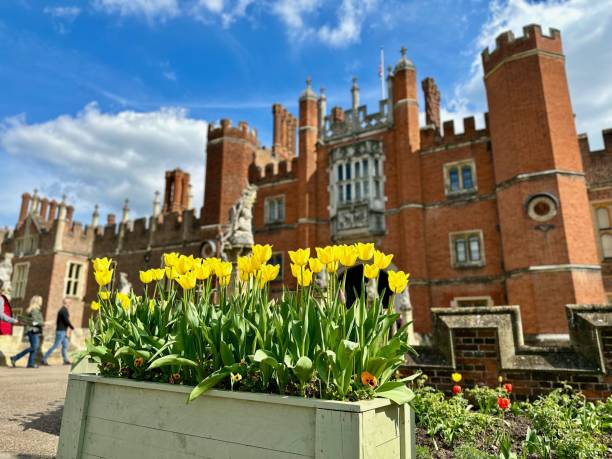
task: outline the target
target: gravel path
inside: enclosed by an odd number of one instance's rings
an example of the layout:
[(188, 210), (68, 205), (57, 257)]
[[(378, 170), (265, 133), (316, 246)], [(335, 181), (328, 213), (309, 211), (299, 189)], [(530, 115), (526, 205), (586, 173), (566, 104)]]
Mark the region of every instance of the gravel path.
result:
[(0, 402), (2, 407), (0, 411), (0, 459), (11, 458), (54, 458), (57, 449), (63, 406), (67, 383), (67, 378), (70, 367), (59, 365), (48, 367), (42, 367), (35, 369), (0, 367)]

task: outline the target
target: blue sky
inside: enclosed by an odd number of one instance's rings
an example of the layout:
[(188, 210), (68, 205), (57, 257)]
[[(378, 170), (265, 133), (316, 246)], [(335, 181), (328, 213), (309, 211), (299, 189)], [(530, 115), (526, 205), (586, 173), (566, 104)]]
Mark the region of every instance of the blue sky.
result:
[(384, 46), (387, 65), (396, 63), (402, 44), (416, 65), (419, 79), (433, 75), (442, 91), (443, 118), (457, 118), (486, 111), (478, 54), (501, 30), (512, 29), (519, 35), (521, 26), (533, 22), (561, 29), (568, 58), (568, 71), (579, 131), (589, 131), (594, 148), (602, 144), (598, 132), (612, 125), (612, 87), (608, 80), (612, 67), (612, 1), (440, 0), (421, 1), (379, 0), (56, 0), (6, 0), (0, 6), (0, 172), (4, 177), (0, 200), (0, 225), (15, 225), (21, 192), (37, 189), (48, 197), (59, 198), (64, 192), (77, 209), (77, 217), (88, 223), (94, 203), (99, 203), (102, 213), (119, 212), (124, 198), (130, 198), (133, 217), (149, 214), (154, 190), (162, 188), (163, 170), (180, 166), (192, 172), (196, 207), (201, 205), (206, 122), (226, 117), (247, 122), (258, 129), (263, 144), (271, 143), (271, 104), (279, 101), (295, 113), (305, 78), (311, 74), (315, 88), (325, 87), (330, 105), (348, 106), (351, 77), (358, 77), (362, 99), (373, 111), (380, 92), (377, 72), (380, 46)]

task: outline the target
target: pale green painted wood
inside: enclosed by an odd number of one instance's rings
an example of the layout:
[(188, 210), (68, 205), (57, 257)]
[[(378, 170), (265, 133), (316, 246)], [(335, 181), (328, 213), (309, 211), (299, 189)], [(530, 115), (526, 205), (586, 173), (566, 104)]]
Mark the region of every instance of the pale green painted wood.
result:
[(362, 413), (355, 413), (321, 409), (316, 409), (315, 459), (361, 459), (363, 456), (360, 445)]
[(74, 379), (69, 379), (62, 417), (61, 430), (57, 456), (60, 459), (67, 458), (76, 458), (80, 457), (82, 444), (87, 421), (87, 414), (91, 391), (93, 384), (88, 382)]
[[(249, 458), (258, 459), (304, 459), (308, 456), (266, 449), (224, 441), (220, 441), (191, 435), (182, 435), (172, 432), (131, 425), (90, 417), (85, 438), (85, 446), (84, 453), (106, 458), (121, 459), (143, 458), (152, 459), (165, 459), (169, 458), (178, 459), (202, 458), (213, 459)], [(108, 448), (109, 443), (113, 445), (112, 449)]]
[(416, 459), (416, 429), (415, 414), (408, 404), (398, 407), (400, 418), (400, 436), (401, 440), (400, 445), (400, 459)]
[(302, 407), (261, 403), (250, 401), (202, 397), (186, 405), (183, 394), (172, 393), (126, 387), (97, 384), (95, 397), (90, 401), (89, 416), (155, 429), (163, 430), (281, 451), (293, 452), (308, 456), (314, 456), (312, 438), (314, 430), (314, 410)]
[(186, 458), (195, 457), (208, 457), (212, 459), (247, 458), (301, 459), (305, 458), (330, 459), (411, 459), (415, 458), (414, 435), (414, 413), (407, 405), (400, 407), (384, 399), (352, 403), (214, 390), (189, 404), (184, 403), (191, 387), (117, 379), (71, 373), (58, 453), (58, 457), (74, 458), (89, 457), (107, 458), (166, 457)]

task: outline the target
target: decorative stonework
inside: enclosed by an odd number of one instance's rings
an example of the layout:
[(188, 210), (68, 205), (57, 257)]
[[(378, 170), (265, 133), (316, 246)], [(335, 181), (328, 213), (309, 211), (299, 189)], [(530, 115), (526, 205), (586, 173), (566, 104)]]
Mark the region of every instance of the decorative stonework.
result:
[(11, 283), (13, 268), (12, 261), (14, 254), (12, 253), (5, 253), (2, 260), (0, 262), (0, 280), (3, 281), (3, 292), (10, 300), (12, 288)]
[(333, 141), (383, 128), (389, 128), (392, 124), (392, 117), (390, 113), (391, 106), (389, 100), (386, 99), (379, 102), (379, 112), (370, 114), (367, 113), (367, 106), (363, 105), (358, 107), (356, 111), (352, 109), (344, 110), (342, 117), (335, 113), (325, 116), (324, 122), (322, 128), (322, 138), (326, 141)]

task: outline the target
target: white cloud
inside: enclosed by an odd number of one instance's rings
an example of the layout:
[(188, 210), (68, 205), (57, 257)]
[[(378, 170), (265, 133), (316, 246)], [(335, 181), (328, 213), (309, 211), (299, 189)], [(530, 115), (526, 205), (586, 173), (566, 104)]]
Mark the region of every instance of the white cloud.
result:
[(51, 16), (56, 31), (61, 34), (65, 34), (69, 32), (70, 26), (80, 14), (82, 10), (78, 7), (70, 6), (61, 6), (59, 7), (44, 7), (43, 12)]
[(488, 46), (493, 49), (496, 36), (507, 30), (512, 30), (515, 36), (522, 36), (522, 26), (534, 23), (540, 24), (546, 34), (551, 27), (561, 30), (571, 96), (579, 132), (588, 132), (592, 145), (602, 145), (600, 130), (612, 126), (612, 87), (609, 76), (612, 71), (612, 0), (580, 0), (532, 2), (525, 0), (496, 0), (491, 3), (489, 19), (483, 26), (474, 48), (474, 59), (470, 77), (456, 86), (453, 98), (448, 105), (450, 111), (481, 111), (486, 109), (480, 52)]
[[(88, 222), (94, 204), (99, 203), (103, 212), (120, 213), (123, 200), (129, 198), (133, 216), (149, 215), (155, 189), (163, 192), (165, 170), (180, 167), (191, 174), (196, 209), (201, 206), (203, 191), (206, 125), (204, 121), (189, 118), (185, 110), (176, 108), (165, 108), (152, 112), (124, 111), (116, 114), (102, 113), (95, 103), (91, 103), (75, 116), (65, 115), (43, 123), (29, 124), (23, 116), (6, 119), (0, 125), (0, 153), (8, 165), (14, 164), (14, 173), (5, 176), (0, 198), (2, 202), (15, 203), (10, 213), (16, 216), (20, 193), (36, 188), (56, 199), (66, 192), (70, 201), (76, 205), (77, 217)], [(8, 209), (3, 209), (6, 218)]]
[(338, 10), (337, 14), (338, 24), (332, 27), (325, 25), (318, 30), (318, 35), (321, 41), (333, 47), (343, 47), (360, 41), (361, 31), (363, 23), (366, 17), (378, 4), (378, 0), (343, 0)]
[(108, 13), (115, 13), (124, 16), (144, 16), (148, 21), (161, 20), (161, 21), (175, 17), (179, 15), (181, 11), (178, 0), (93, 0), (93, 6)]

